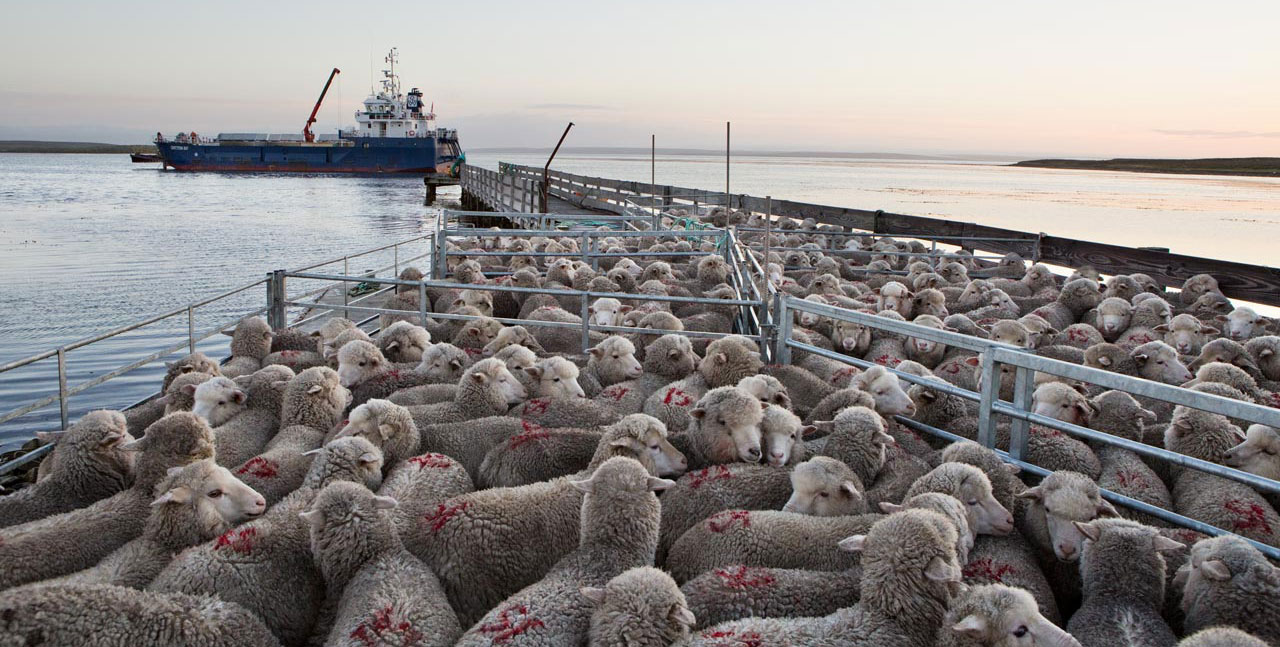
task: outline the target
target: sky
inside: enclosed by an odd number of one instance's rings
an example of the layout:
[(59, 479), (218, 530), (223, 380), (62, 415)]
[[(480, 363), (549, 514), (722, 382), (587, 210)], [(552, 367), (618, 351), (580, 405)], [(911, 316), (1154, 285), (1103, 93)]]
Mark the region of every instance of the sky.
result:
[(722, 148), (725, 121), (732, 121), (734, 150), (808, 150), (1035, 156), (1144, 157), (1280, 156), (1280, 2), (1080, 1), (1061, 3), (1014, 1), (666, 1), (627, 2), (485, 1), (395, 3), (222, 1), (199, 3), (82, 0), (6, 3), (0, 44), (0, 138), (133, 143), (147, 141), (157, 132), (299, 132), (331, 67), (343, 69), (321, 112), (317, 133), (349, 124), (388, 48), (399, 47), (403, 85), (422, 88), (445, 126), (457, 127), (464, 147), (550, 147), (569, 120), (577, 123), (566, 145), (648, 147), (650, 134), (664, 147)]

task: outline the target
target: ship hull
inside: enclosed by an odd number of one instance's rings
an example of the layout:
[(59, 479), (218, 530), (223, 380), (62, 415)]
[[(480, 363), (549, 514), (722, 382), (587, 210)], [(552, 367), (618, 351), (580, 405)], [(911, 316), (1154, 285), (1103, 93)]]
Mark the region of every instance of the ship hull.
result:
[(165, 165), (179, 171), (220, 171), (286, 173), (428, 174), (445, 171), (453, 164), (454, 156), (438, 156), (436, 142), (427, 138), (408, 139), (352, 138), (329, 144), (286, 145), (247, 143), (196, 144), (176, 142), (158, 142), (157, 147)]

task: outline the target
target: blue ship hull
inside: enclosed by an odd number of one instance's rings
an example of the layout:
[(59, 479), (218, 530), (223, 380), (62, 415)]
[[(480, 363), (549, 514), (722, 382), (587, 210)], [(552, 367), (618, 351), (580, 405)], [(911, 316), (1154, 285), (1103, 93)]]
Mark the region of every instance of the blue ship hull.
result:
[(157, 142), (157, 147), (165, 165), (180, 171), (234, 171), (322, 173), (407, 173), (421, 174), (447, 173), (457, 158), (457, 154), (441, 154), (446, 150), (457, 146), (438, 145), (435, 140), (428, 138), (357, 138), (303, 145), (245, 142), (199, 143)]

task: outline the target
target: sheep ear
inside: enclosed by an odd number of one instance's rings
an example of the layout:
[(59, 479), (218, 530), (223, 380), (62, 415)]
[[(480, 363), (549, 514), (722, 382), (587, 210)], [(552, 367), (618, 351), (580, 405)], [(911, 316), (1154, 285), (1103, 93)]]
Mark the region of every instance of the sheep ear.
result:
[(1073, 523), (1082, 535), (1091, 541), (1096, 541), (1099, 539), (1101, 532), (1099, 527), (1090, 522), (1085, 522), (1073, 521)]
[(622, 305), (619, 310), (620, 312), (625, 314), (626, 313), (630, 312), (633, 310), (633, 306), (629, 305)]
[(1146, 409), (1140, 409), (1138, 415), (1144, 422), (1149, 423), (1154, 423), (1157, 421), (1158, 417), (1156, 413), (1150, 410)]
[(487, 382), (489, 378), (483, 371), (477, 371), (471, 374), (471, 379), (478, 384), (483, 384)]
[(456, 359), (451, 360), (449, 364), (454, 370), (462, 368), (463, 364), (462, 360), (454, 358)]
[(648, 481), (648, 485), (649, 491), (663, 491), (675, 485), (677, 483), (672, 480), (653, 476), (649, 476)]
[(1164, 334), (1169, 332), (1169, 326), (1164, 324), (1160, 324), (1153, 328), (1152, 331)]
[(1104, 367), (1108, 367), (1112, 365), (1112, 361), (1110, 357), (1105, 356), (1097, 357), (1097, 363)]
[(866, 535), (854, 535), (838, 541), (838, 547), (842, 550), (848, 552), (862, 552), (864, 548), (866, 539)]
[(389, 351), (396, 350), (400, 345), (400, 340), (394, 340), (389, 342), (386, 346), (384, 350)]
[(905, 506), (886, 501), (884, 501), (879, 504), (880, 509), (887, 514), (892, 514), (906, 509)]
[(1160, 535), (1153, 536), (1153, 549), (1158, 552), (1170, 552), (1180, 550), (1186, 548), (1185, 544), (1179, 542), (1170, 538)]
[(540, 379), (542, 375), (542, 368), (535, 366), (531, 367), (527, 367), (524, 369), (526, 373), (536, 379)]
[(1177, 436), (1187, 432), (1191, 431), (1191, 424), (1185, 419), (1179, 419), (1171, 422), (1169, 429), (1171, 431)]
[(121, 449), (127, 451), (141, 451), (145, 449), (148, 444), (149, 437), (145, 436), (144, 437), (125, 444), (120, 446)]
[(807, 425), (802, 427), (800, 431), (800, 435), (802, 438), (810, 436), (818, 431), (818, 428), (814, 425)]
[(1097, 516), (1102, 517), (1119, 517), (1120, 515), (1116, 508), (1108, 500), (1100, 500), (1097, 509)]
[(155, 500), (151, 502), (150, 506), (157, 506), (172, 502), (173, 503), (183, 504), (188, 503), (191, 499), (192, 492), (187, 486), (180, 486), (169, 490)]
[(308, 394), (314, 395), (320, 393), (324, 388), (320, 385), (313, 385), (307, 390)]
[(604, 588), (590, 587), (581, 587), (578, 592), (589, 601), (598, 606), (604, 603), (606, 596), (606, 592)]
[(712, 359), (717, 364), (726, 364), (728, 360), (726, 354), (722, 352), (718, 352)]
[(925, 400), (929, 402), (933, 402), (937, 400), (938, 396), (935, 392), (928, 390), (922, 390), (920, 393), (920, 397)]
[(1149, 357), (1147, 353), (1140, 353), (1136, 351), (1130, 355), (1138, 364), (1145, 364)]
[(190, 384), (185, 384), (179, 389), (184, 393), (188, 395), (194, 395), (198, 385)]
[(310, 525), (310, 526), (318, 528), (323, 524), (323, 514), (318, 510), (308, 510), (303, 512), (298, 513), (299, 518)]
[(1220, 334), (1220, 330), (1214, 327), (1206, 325), (1202, 325), (1200, 332), (1204, 334), (1209, 334), (1213, 335)]
[(237, 390), (238, 391), (233, 392), (231, 396), (232, 401), (237, 404), (242, 404), (247, 400), (247, 395), (245, 392)]
[(962, 574), (960, 569), (939, 557), (934, 556), (930, 561), (925, 570), (925, 574), (928, 579), (938, 582), (958, 582), (962, 580)]
[(396, 429), (393, 425), (384, 423), (379, 425), (378, 428), (381, 437), (384, 441), (395, 435)]
[(375, 496), (373, 499), (374, 507), (377, 509), (395, 509), (398, 505), (398, 501), (390, 496)]
[(700, 420), (704, 418), (706, 414), (705, 408), (695, 406), (695, 408), (689, 411), (689, 415), (694, 418)]
[(1227, 316), (1223, 315), (1214, 315), (1213, 319), (1220, 322), (1225, 322), (1228, 320)]
[(835, 420), (829, 421), (814, 421), (812, 425), (816, 430), (827, 432), (832, 432), (835, 428)]
[(976, 639), (980, 639), (984, 637), (986, 633), (986, 622), (980, 617), (976, 615), (969, 615), (951, 627), (952, 631), (965, 636)]
[(877, 431), (873, 433), (873, 439), (881, 444), (891, 445), (896, 443), (896, 439), (887, 433), (882, 431)]
[(857, 485), (852, 481), (845, 480), (841, 483), (839, 489), (852, 498), (857, 499), (862, 499), (862, 494), (858, 489)]
[(231, 337), (234, 337), (234, 331), (228, 331), (224, 330), (222, 331), (221, 331), (223, 335)]
[(1274, 350), (1270, 348), (1262, 348), (1258, 354), (1260, 358), (1264, 358), (1272, 356), (1274, 354)]
[(1011, 463), (1002, 463), (1005, 470), (1010, 474), (1014, 475), (1018, 474), (1022, 471), (1021, 467), (1015, 464)]
[(1041, 501), (1044, 497), (1044, 492), (1040, 486), (1036, 486), (1027, 489), (1019, 493), (1015, 494), (1015, 497), (1025, 499)]
[(593, 491), (593, 483), (591, 478), (578, 481), (569, 481), (570, 485), (581, 492), (590, 493)]
[(36, 433), (37, 439), (44, 443), (56, 443), (58, 439), (65, 435), (66, 431), (41, 431)]
[(1220, 560), (1207, 560), (1199, 565), (1205, 576), (1212, 580), (1221, 581), (1229, 580), (1231, 577), (1231, 573), (1226, 563)]
[(359, 457), (358, 462), (362, 465), (366, 466), (378, 463), (381, 461), (381, 456), (372, 452), (366, 452)]
[(676, 622), (689, 627), (693, 627), (697, 622), (694, 614), (686, 607), (681, 604), (673, 604), (669, 612), (669, 617)]
[(587, 348), (587, 352), (594, 357), (599, 358), (603, 351), (598, 347), (593, 347), (588, 349)]

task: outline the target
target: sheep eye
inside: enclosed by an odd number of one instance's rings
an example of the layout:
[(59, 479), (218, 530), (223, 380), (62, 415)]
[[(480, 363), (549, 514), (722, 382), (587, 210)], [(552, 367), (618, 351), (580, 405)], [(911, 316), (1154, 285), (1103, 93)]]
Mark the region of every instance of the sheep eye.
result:
[(366, 362), (362, 361), (360, 363), (359, 361), (359, 366), (363, 367), (366, 366)]
[(1018, 627), (1013, 633), (1014, 636), (1020, 638), (1024, 636), (1028, 633), (1028, 628), (1024, 625)]
[(718, 424), (723, 425), (725, 425), (726, 424), (725, 419), (721, 417), (717, 419)]
[(208, 495), (211, 498), (220, 498), (223, 494), (222, 490), (216, 489), (209, 492)]
[(659, 445), (655, 444), (654, 445), (650, 445), (650, 449), (655, 451), (659, 449)]
[(560, 382), (561, 380), (561, 378), (557, 377), (552, 381), (556, 382)]
[(977, 500), (970, 500), (967, 504), (971, 506), (975, 506), (979, 503), (978, 502)]
[(218, 405), (225, 405), (226, 403), (226, 401), (224, 400), (220, 400), (218, 403)]
[(829, 498), (829, 493), (824, 491), (819, 493), (819, 496), (823, 498)]

